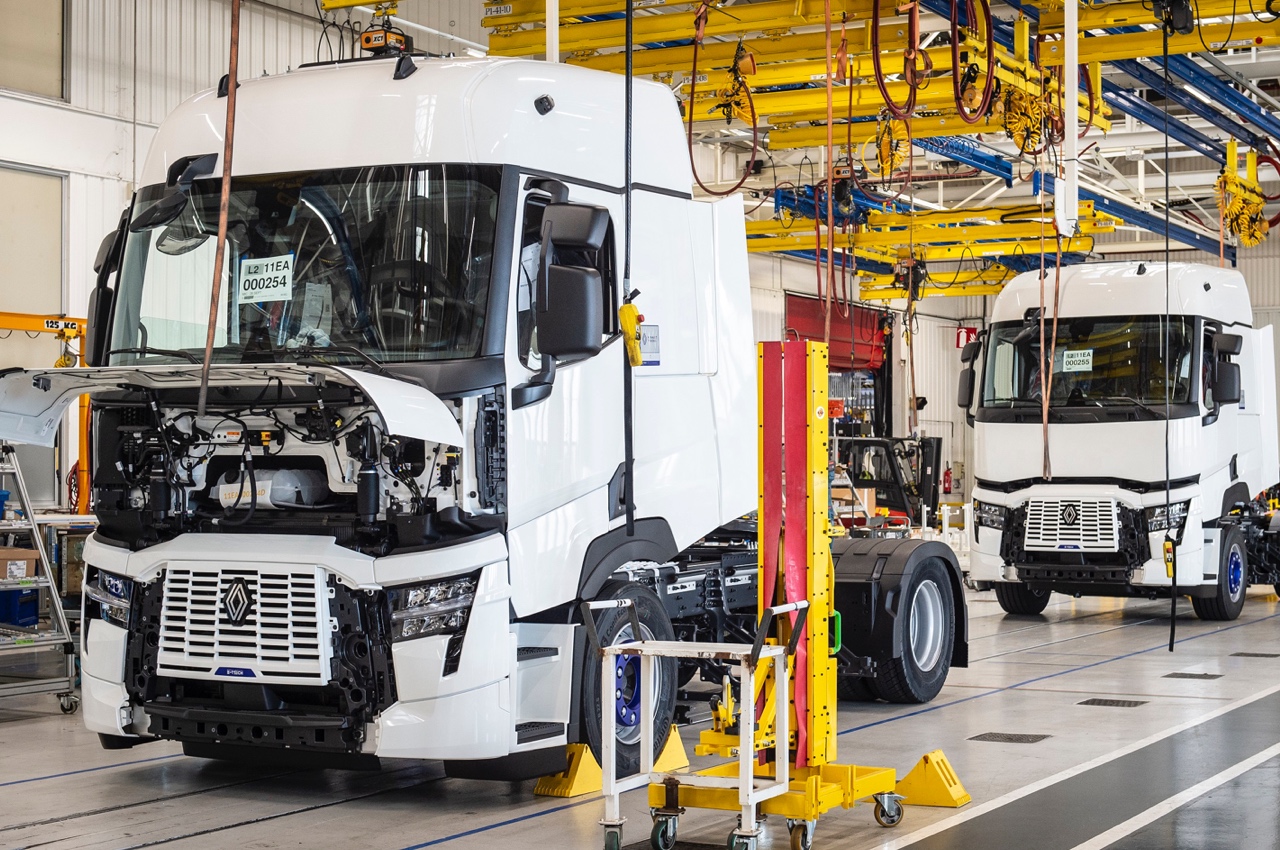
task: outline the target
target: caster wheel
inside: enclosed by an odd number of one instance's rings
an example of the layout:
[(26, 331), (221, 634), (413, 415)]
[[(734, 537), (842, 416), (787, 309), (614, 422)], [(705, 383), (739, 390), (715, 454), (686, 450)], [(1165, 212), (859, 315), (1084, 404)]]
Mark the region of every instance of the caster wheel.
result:
[(650, 838), (651, 850), (673, 850), (676, 844), (677, 826), (675, 818), (662, 818), (655, 821)]
[(78, 711), (80, 704), (79, 698), (73, 695), (63, 695), (59, 697), (59, 706), (62, 713), (66, 715), (70, 715), (74, 714)]
[(811, 850), (812, 844), (812, 839), (810, 831), (805, 823), (801, 823), (791, 827), (790, 834), (790, 846), (791, 850)]
[(621, 833), (616, 831), (610, 831), (605, 833), (604, 840), (604, 850), (621, 850)]
[(886, 828), (890, 828), (898, 826), (902, 821), (905, 814), (905, 807), (893, 800), (888, 809), (877, 800), (874, 807), (874, 818), (879, 825)]

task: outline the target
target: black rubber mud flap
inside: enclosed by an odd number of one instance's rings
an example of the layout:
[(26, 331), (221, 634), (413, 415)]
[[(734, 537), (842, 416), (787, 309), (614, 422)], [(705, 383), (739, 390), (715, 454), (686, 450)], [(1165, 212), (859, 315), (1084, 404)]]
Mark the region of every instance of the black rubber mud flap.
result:
[(835, 569), (835, 608), (841, 614), (843, 646), (855, 655), (876, 657), (888, 646), (891, 657), (900, 657), (903, 649), (900, 633), (894, 626), (901, 600), (901, 589), (918, 566), (927, 560), (937, 559), (945, 564), (955, 604), (955, 635), (950, 667), (967, 667), (968, 657), (967, 628), (967, 609), (959, 564), (952, 550), (941, 542), (902, 538), (886, 539), (838, 539), (832, 541), (832, 552)]

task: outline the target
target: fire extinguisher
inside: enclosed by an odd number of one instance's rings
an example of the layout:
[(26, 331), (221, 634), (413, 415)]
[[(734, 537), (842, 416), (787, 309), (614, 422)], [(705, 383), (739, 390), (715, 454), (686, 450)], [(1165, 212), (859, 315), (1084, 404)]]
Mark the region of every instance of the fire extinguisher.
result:
[(943, 480), (943, 494), (952, 494), (952, 471), (949, 463), (944, 471)]

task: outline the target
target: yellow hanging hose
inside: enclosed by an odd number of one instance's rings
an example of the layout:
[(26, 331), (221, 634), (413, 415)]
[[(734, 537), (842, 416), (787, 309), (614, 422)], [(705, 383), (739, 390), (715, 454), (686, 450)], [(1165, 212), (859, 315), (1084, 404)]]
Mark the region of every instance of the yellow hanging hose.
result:
[(1259, 186), (1251, 183), (1232, 171), (1224, 168), (1215, 184), (1215, 192), (1223, 228), (1235, 236), (1243, 247), (1255, 247), (1265, 240), (1269, 230), (1269, 223), (1264, 211), (1265, 200)]

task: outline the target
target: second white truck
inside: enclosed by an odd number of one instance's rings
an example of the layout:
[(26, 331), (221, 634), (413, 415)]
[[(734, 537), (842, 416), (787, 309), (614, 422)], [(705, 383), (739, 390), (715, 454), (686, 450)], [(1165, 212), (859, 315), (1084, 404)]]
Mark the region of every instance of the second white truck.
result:
[[(1245, 280), (1237, 271), (1198, 265), (1130, 262), (1070, 266), (1062, 270), (1046, 430), (1043, 423), (1041, 370), (1053, 342), (1052, 271), (1042, 351), (1039, 273), (1015, 277), (995, 299), (990, 325), (980, 341), (965, 348), (958, 400), (974, 429), (974, 487), (969, 579), (982, 589), (993, 589), (1005, 612), (1038, 615), (1053, 592), (1077, 595), (1168, 597), (1175, 580), (1164, 553), (1166, 539), (1173, 543), (1177, 593), (1189, 595), (1200, 618), (1227, 621), (1239, 615), (1249, 583), (1276, 583), (1280, 566), (1265, 495), (1280, 481), (1272, 328), (1255, 328)], [(1051, 474), (1045, 475), (1042, 450), (1047, 439)]]

